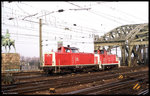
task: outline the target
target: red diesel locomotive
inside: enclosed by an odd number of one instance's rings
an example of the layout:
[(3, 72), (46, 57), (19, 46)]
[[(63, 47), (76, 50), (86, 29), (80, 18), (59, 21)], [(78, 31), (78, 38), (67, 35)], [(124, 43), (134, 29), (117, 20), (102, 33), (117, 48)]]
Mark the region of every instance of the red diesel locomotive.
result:
[(98, 50), (97, 54), (91, 53), (82, 53), (78, 51), (78, 48), (74, 47), (63, 47), (63, 46), (57, 49), (59, 50), (56, 52), (45, 53), (44, 56), (44, 62), (42, 66), (44, 71), (49, 72), (60, 72), (66, 69), (69, 70), (69, 69), (73, 70), (85, 68), (91, 67), (89, 68), (95, 67), (99, 69), (101, 69), (105, 67), (103, 66), (118, 65), (119, 68), (120, 66), (120, 62), (117, 56), (112, 54), (107, 54), (107, 51), (105, 50)]

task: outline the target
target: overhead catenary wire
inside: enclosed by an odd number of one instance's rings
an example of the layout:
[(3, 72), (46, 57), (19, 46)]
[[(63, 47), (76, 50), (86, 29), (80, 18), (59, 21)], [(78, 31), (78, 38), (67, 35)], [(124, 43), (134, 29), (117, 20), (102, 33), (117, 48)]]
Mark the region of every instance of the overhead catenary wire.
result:
[[(26, 4), (24, 5), (27, 5), (35, 9), (33, 6)], [(85, 10), (89, 10), (89, 8), (81, 8)], [(42, 9), (43, 10), (49, 12), (48, 10)], [(67, 9), (70, 10), (77, 10), (75, 9)], [(50, 14), (49, 16), (51, 16)], [(57, 18), (58, 20), (58, 17)], [(86, 28), (87, 28), (87, 27), (86, 26)], [(91, 29), (91, 28), (90, 27), (90, 29)]]
[[(101, 5), (103, 5), (111, 9), (111, 10), (120, 12), (120, 13), (128, 16), (129, 17), (130, 17), (142, 20), (146, 21), (143, 19), (138, 17), (133, 15), (134, 14), (130, 14), (116, 8), (115, 9), (108, 5), (105, 4), (107, 3), (101, 3)], [(99, 3), (98, 2), (98, 4), (99, 4)]]
[[(60, 29), (64, 29), (66, 27), (70, 28), (71, 29), (73, 30), (69, 31), (66, 31), (64, 30), (64, 32), (59, 33), (60, 31), (58, 33), (53, 31), (56, 31), (54, 30), (47, 30), (43, 29), (43, 33), (46, 34), (44, 33), (50, 34), (48, 33), (52, 34), (49, 36), (47, 34), (47, 37), (43, 39), (49, 38), (54, 36), (52, 36), (52, 35), (56, 35), (53, 37), (58, 36), (64, 36), (64, 38), (66, 34), (66, 37), (68, 32), (69, 33), (68, 37), (70, 35), (71, 38), (75, 38), (77, 39), (78, 38), (82, 38), (82, 36), (77, 36), (79, 35), (83, 35), (83, 36), (88, 39), (88, 36), (90, 37), (91, 35), (97, 33), (101, 33), (99, 32), (95, 32), (92, 30), (86, 30), (86, 29), (84, 26), (81, 32), (81, 26), (79, 27), (78, 23), (76, 27), (76, 28), (73, 29), (74, 28), (70, 25), (72, 24), (68, 24), (64, 25), (63, 23), (58, 23), (55, 28), (58, 29), (58, 28)], [(20, 25), (15, 22), (16, 25), (9, 25), (13, 27), (16, 26), (16, 28), (20, 28), (19, 27), (27, 30), (31, 30), (28, 32), (31, 32), (32, 36), (34, 32), (38, 32), (38, 29), (35, 28), (37, 27), (33, 28), (32, 29), (32, 25), (31, 28), (30, 29), (28, 25), (28, 27), (24, 27), (24, 28), (20, 26)], [(30, 16), (28, 13), (29, 18), (25, 18), (24, 22), (26, 19), (29, 25), (29, 21), (31, 25), (33, 24), (33, 22), (31, 20), (32, 18), (36, 20), (37, 18), (33, 16), (33, 17), (31, 16), (30, 18), (31, 13)], [(18, 15), (17, 14), (15, 19), (17, 19), (16, 21), (19, 22), (21, 21), (22, 17), (26, 17), (26, 13), (22, 14), (22, 16)], [(45, 26), (51, 26), (50, 22), (47, 21), (47, 18), (50, 18), (45, 16), (43, 22), (45, 19), (45, 21), (47, 25)], [(72, 36), (71, 32), (73, 33), (73, 32), (75, 33), (78, 35), (75, 35), (74, 34)], [(4, 23), (6, 24), (2, 24), (8, 26), (9, 26), (8, 23)], [(17, 12), (13, 11), (13, 15)], [(85, 36), (84, 36), (86, 33), (90, 34)], [(25, 35), (27, 36), (25, 37), (33, 37), (31, 36)], [(17, 17), (17, 16), (21, 16), (18, 18)], [(58, 20), (58, 17), (55, 18)], [(94, 13), (96, 12), (94, 11), (93, 11)], [(105, 13), (104, 17), (106, 15)], [(38, 24), (38, 22), (35, 23)], [(55, 25), (57, 23), (56, 21)], [(45, 13), (46, 14), (48, 11)], [(30, 31), (33, 30), (35, 31)], [(80, 34), (78, 34), (76, 33), (79, 33)], [(67, 37), (66, 39), (67, 42)], [(82, 43), (84, 42), (79, 42)], [(86, 42), (89, 43), (91, 42)], [(74, 40), (76, 39), (74, 39), (72, 39)]]
[[(77, 37), (81, 39), (82, 38), (88, 39), (89, 37), (89, 35), (85, 36), (80, 36), (68, 35), (64, 33), (64, 34), (58, 34), (57, 38), (59, 35), (62, 36), (67, 36), (67, 38), (73, 37), (71, 36), (73, 36), (77, 38)], [(33, 35), (34, 34), (21, 34), (19, 35), (32, 36), (39, 37), (37, 34)], [(43, 33), (49, 33), (49, 31), (45, 31), (44, 29)], [(51, 35), (49, 36), (54, 37), (56, 38), (56, 33), (55, 36)], [(19, 34), (17, 33), (13, 33), (11, 32), (11, 34)], [(32, 31), (36, 31), (35, 32), (39, 30), (33, 30), (32, 28)], [(17, 28), (21, 26), (16, 26)], [(30, 29), (25, 28), (25, 29), (30, 30)], [(5, 29), (3, 29), (3, 31), (7, 30)], [(14, 32), (15, 31), (11, 30), (12, 31)], [(6, 33), (6, 32), (2, 32), (5, 33)], [(23, 28), (22, 26), (21, 28)], [(43, 36), (45, 36), (44, 34)], [(93, 38), (92, 36), (91, 38)], [(65, 38), (64, 37), (64, 39), (65, 39)], [(71, 39), (72, 39), (73, 38), (71, 38)]]
[[(17, 28), (22, 28), (23, 29), (32, 31), (31, 30), (37, 32), (38, 31), (38, 29), (30, 28), (29, 27), (23, 27), (23, 26), (15, 26), (15, 25), (10, 25), (10, 24), (8, 25), (8, 24), (4, 24), (4, 25), (7, 25), (7, 26), (17, 27)], [(57, 35), (68, 35), (64, 33), (56, 33), (56, 32), (53, 32), (53, 30), (51, 29), (50, 30), (43, 30), (43, 33), (50, 33), (56, 35), (57, 34)], [(83, 37), (83, 36), (73, 36), (73, 37), (77, 37), (80, 38)], [(84, 36), (84, 38), (89, 38), (89, 35), (86, 36)], [(84, 33), (80, 32), (78, 32), (84, 35)], [(77, 31), (74, 31), (78, 33)], [(94, 38), (94, 37), (91, 37), (91, 38)], [(69, 36), (71, 36), (71, 34)], [(2, 23), (3, 24), (3, 23)], [(4, 31), (5, 31), (5, 30)], [(92, 34), (91, 34), (92, 35)], [(38, 36), (38, 35), (37, 36)]]
[[(86, 31), (86, 33), (91, 32), (95, 33), (99, 33), (99, 31), (97, 30), (91, 29), (87, 29), (87, 27), (81, 27), (85, 29), (82, 29)], [(57, 26), (64, 27), (65, 29), (66, 25), (61, 24), (57, 24), (56, 28), (60, 28)], [(23, 20), (24, 21), (35, 23), (39, 24), (37, 23), (39, 22), (29, 20)], [(79, 28), (73, 28), (73, 25), (72, 27), (73, 29), (80, 30)], [(21, 20), (23, 19), (21, 19), (13, 18), (17, 20)], [(48, 24), (44, 24), (48, 26), (50, 25)], [(4, 17), (2, 18), (6, 18), (6, 19), (8, 18)], [(77, 26), (80, 27), (82, 26)], [(70, 24), (69, 26), (71, 26)], [(53, 25), (53, 27), (54, 27), (54, 26)], [(61, 27), (61, 29), (62, 29), (62, 28)], [(90, 30), (92, 31), (89, 31)]]
[[(37, 35), (25, 34), (23, 34), (11, 33), (13, 36), (14, 38), (14, 35), (20, 36), (25, 36), (29, 39), (35, 39), (33, 38), (28, 38), (31, 37), (35, 37), (39, 38), (39, 36)], [(77, 42), (78, 39), (74, 39), (70, 41), (72, 42), (83, 43), (85, 41)], [(50, 41), (57, 41), (55, 39), (49, 38)], [(64, 39), (63, 41), (66, 42), (71, 42), (69, 41)], [(48, 36), (43, 36), (43, 38), (45, 38), (46, 41), (46, 37)], [(4, 33), (6, 32), (1, 32)], [(90, 43), (92, 43), (91, 41)], [(26, 37), (23, 37), (24, 38)], [(73, 41), (74, 40), (76, 41)], [(87, 43), (88, 43), (88, 42), (87, 41)], [(21, 38), (22, 38), (22, 37), (21, 37)]]
[[(83, 42), (77, 42), (77, 43), (83, 43)], [(39, 37), (37, 36), (37, 37)], [(23, 35), (23, 34), (22, 34)], [(27, 36), (27, 35), (26, 36)], [(65, 41), (65, 40), (64, 40)], [(76, 42), (76, 41), (75, 41)]]
[[(80, 45), (93, 44), (92, 39), (89, 39), (92, 35), (96, 33), (100, 33), (99, 30), (94, 30), (91, 28), (87, 29), (89, 28), (82, 26), (80, 26), (78, 23), (76, 27), (74, 26), (70, 26), (74, 24), (72, 24), (67, 22), (66, 24), (62, 23), (61, 24), (60, 18), (56, 17), (56, 20), (60, 22), (55, 22), (57, 23), (56, 27), (54, 27), (56, 30), (51, 29), (52, 28), (48, 29), (43, 28), (43, 34), (50, 34), (50, 36), (46, 35), (43, 35), (43, 46), (47, 45), (45, 44), (52, 45), (57, 45), (57, 41), (59, 41), (58, 39), (54, 39), (56, 35), (57, 37), (61, 36), (64, 36), (63, 41), (64, 42), (70, 44), (78, 44)], [(15, 29), (15, 28), (17, 29), (19, 33), (11, 33), (15, 37), (19, 37), (19, 40), (15, 42), (18, 44), (24, 44), (24, 43), (32, 45), (31, 43), (35, 44), (34, 45), (38, 44), (38, 42), (33, 42), (35, 41), (39, 38), (38, 34), (34, 34), (39, 31), (36, 25), (38, 25), (38, 22), (35, 23), (33, 22), (35, 19), (35, 21), (39, 19), (36, 18), (36, 16), (29, 16), (32, 14), (28, 14), (30, 15), (24, 13), (19, 15), (20, 14), (16, 11), (14, 11), (15, 8), (11, 9), (13, 10), (13, 15), (12, 15), (14, 18), (12, 22), (14, 22), (14, 25), (11, 23), (10, 25), (9, 22), (0, 23), (5, 26), (1, 29), (3, 29), (4, 32), (5, 27), (6, 29), (10, 27), (7, 26), (11, 26), (13, 27), (9, 29), (12, 30), (14, 26), (14, 32), (16, 32)], [(43, 19), (44, 22), (44, 19), (47, 27), (51, 26), (50, 22), (49, 22), (46, 20), (50, 18), (45, 16), (45, 17), (41, 19)], [(70, 30), (65, 30), (61, 32), (62, 31), (56, 32), (58, 31), (55, 31), (59, 29), (61, 30), (65, 28), (66, 27), (67, 27), (72, 30), (68, 31)], [(21, 23), (23, 23), (26, 22), (27, 26), (22, 25)], [(21, 40), (20, 38), (26, 38), (27, 40), (24, 39), (23, 41), (18, 41)], [(68, 38), (66, 38), (64, 37), (68, 35)], [(54, 21), (50, 21), (53, 23), (54, 25)], [(22, 20), (22, 18), (25, 18), (26, 19)], [(30, 18), (26, 18), (24, 17), (26, 17), (26, 16)], [(82, 31), (81, 32), (81, 27), (82, 27)], [(4, 19), (7, 20), (8, 18)], [(36, 24), (33, 26), (31, 25)], [(47, 40), (48, 38), (48, 41), (44, 41)], [(8, 16), (10, 16), (9, 13)], [(24, 30), (25, 28), (25, 31), (22, 31)], [(69, 38), (70, 36), (71, 40)], [(38, 15), (40, 14), (39, 12)], [(31, 26), (28, 25), (30, 24)], [(76, 34), (71, 34), (74, 33)], [(32, 18), (33, 20), (32, 22)], [(20, 30), (21, 28), (22, 30)], [(93, 36), (92, 38), (94, 38)], [(79, 40), (80, 38), (80, 42)], [(36, 38), (33, 38), (34, 37)], [(54, 38), (51, 38), (52, 37)], [(85, 38), (82, 38), (83, 37)]]
[[(94, 44), (94, 42), (89, 42), (81, 41), (81, 40), (79, 41), (81, 42), (77, 41), (77, 39), (75, 40), (70, 40), (72, 41), (71, 42), (76, 43), (84, 43)], [(31, 42), (32, 44), (32, 41), (29, 41), (29, 39), (33, 39), (36, 40), (34, 38), (26, 37), (22, 37), (23, 36), (27, 36), (25, 35), (21, 35), (21, 37), (20, 38), (24, 38), (28, 39), (28, 40), (24, 40), (24, 42), (29, 42), (30, 43)], [(45, 44), (51, 44), (52, 42), (57, 43), (55, 42), (59, 40), (50, 39), (51, 42), (47, 42), (43, 40), (41, 41)], [(70, 42), (70, 41), (67, 40), (63, 40), (63, 42)], [(20, 39), (18, 41), (17, 39), (16, 43), (20, 42)], [(18, 36), (13, 35), (13, 38)], [(35, 43), (38, 44), (38, 42)]]
[[(18, 26), (17, 25), (17, 27), (18, 27)], [(29, 28), (29, 30), (30, 30), (30, 29)], [(63, 33), (63, 35), (64, 35), (64, 34)]]
[[(121, 16), (117, 17), (116, 17), (110, 14), (103, 13), (99, 11), (95, 11), (94, 13), (100, 13), (102, 16), (102, 13), (105, 17), (109, 17), (115, 19), (122, 20), (122, 21), (134, 23), (135, 22), (124, 18), (119, 17)], [(103, 3), (96, 2), (98, 3), (97, 4), (93, 4), (95, 5), (100, 5), (107, 4), (103, 2)], [(105, 7), (108, 8), (109, 8), (114, 11), (113, 9), (112, 9), (108, 6)], [(114, 10), (119, 10), (117, 8)], [(123, 13), (124, 13), (124, 12), (123, 11)], [(132, 16), (132, 15), (131, 14), (131, 16)], [(93, 6), (93, 5), (92, 5), (92, 6)]]
[(21, 9), (17, 3), (15, 4), (18, 8), (19, 9), (23, 12), (29, 15), (31, 15), (27, 12), (25, 12), (22, 8)]
[[(105, 18), (106, 18), (120, 24), (124, 24), (125, 23), (118, 22), (118, 20), (121, 21), (121, 20), (126, 22), (129, 23), (130, 22), (131, 23), (135, 23), (135, 21), (126, 19), (125, 18), (117, 17), (116, 17), (112, 15), (100, 12), (99, 11), (97, 12), (93, 10), (86, 10), (89, 12), (102, 17)], [(81, 8), (84, 8), (76, 4), (72, 3), (68, 1), (66, 2), (74, 6)], [(135, 17), (137, 16), (134, 16), (130, 14), (130, 16)], [(125, 12), (122, 13), (127, 14)], [(113, 19), (117, 19), (117, 22), (116, 20)], [(100, 13), (102, 14), (97, 14)], [(102, 2), (102, 4), (103, 4), (103, 3)], [(111, 18), (112, 18), (112, 19), (111, 20)]]
[[(80, 30), (81, 29), (73, 28), (74, 29)], [(85, 31), (88, 33), (88, 30)], [(63, 25), (58, 25), (61, 26)], [(63, 27), (65, 27), (64, 25)], [(90, 32), (92, 32), (91, 30)], [(18, 19), (17, 18), (17, 20), (18, 20)], [(79, 33), (80, 33), (80, 32), (79, 31)], [(95, 33), (95, 32), (94, 31), (94, 33)]]
[[(25, 20), (31, 22), (33, 21)], [(89, 28), (84, 27), (87, 29)], [(37, 23), (39, 22), (34, 22)], [(78, 26), (77, 25), (77, 27), (78, 27)], [(92, 28), (92, 30), (93, 30), (93, 29)], [(94, 31), (94, 33), (95, 33), (95, 32)], [(98, 32), (97, 31), (97, 33), (98, 33)]]
[[(107, 15), (103, 16), (102, 14), (99, 14), (93, 11), (89, 10), (86, 10), (89, 12), (101, 17), (106, 18), (120, 24), (124, 24), (122, 23), (108, 17), (105, 16)], [(77, 7), (82, 8), (84, 8), (78, 5), (67, 1), (67, 3), (68, 3)]]

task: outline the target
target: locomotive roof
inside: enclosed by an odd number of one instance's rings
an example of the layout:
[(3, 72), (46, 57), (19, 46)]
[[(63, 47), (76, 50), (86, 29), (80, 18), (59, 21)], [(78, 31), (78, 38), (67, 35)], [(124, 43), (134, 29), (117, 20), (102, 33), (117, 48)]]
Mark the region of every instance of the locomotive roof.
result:
[(74, 49), (78, 50), (78, 48), (74, 47), (68, 47), (66, 48)]
[[(63, 47), (66, 49), (77, 50), (80, 48), (72, 47)], [(61, 47), (57, 48), (60, 49), (61, 49)]]

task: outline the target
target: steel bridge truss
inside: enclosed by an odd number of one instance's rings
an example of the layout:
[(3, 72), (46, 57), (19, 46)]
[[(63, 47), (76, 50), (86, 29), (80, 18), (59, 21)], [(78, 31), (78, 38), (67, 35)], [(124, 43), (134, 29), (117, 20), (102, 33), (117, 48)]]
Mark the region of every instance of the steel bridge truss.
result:
[[(94, 49), (95, 51), (102, 47), (107, 46), (109, 46), (108, 47), (107, 51), (111, 51), (112, 48), (115, 48), (120, 47), (121, 51), (121, 65), (126, 66), (124, 65), (128, 64), (128, 66), (134, 66), (138, 64), (138, 63), (140, 64), (145, 63), (149, 63), (147, 62), (148, 56), (148, 52), (146, 52), (146, 47), (148, 50), (149, 40), (149, 28), (148, 30), (149, 25), (146, 23), (142, 24), (140, 24), (124, 25), (116, 28), (107, 33), (100, 37), (97, 34), (94, 38)], [(133, 62), (132, 64), (130, 63)]]

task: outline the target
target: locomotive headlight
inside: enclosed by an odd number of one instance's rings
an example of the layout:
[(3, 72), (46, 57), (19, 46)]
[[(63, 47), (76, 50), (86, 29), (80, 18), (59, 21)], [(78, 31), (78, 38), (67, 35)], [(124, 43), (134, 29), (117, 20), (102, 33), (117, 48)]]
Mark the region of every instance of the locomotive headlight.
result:
[(116, 57), (116, 61), (118, 61), (118, 67), (120, 67), (120, 62), (119, 57)]
[(119, 61), (119, 59), (120, 58), (116, 57), (116, 61)]

